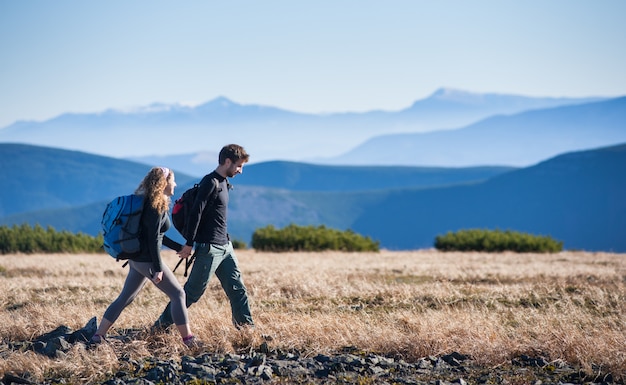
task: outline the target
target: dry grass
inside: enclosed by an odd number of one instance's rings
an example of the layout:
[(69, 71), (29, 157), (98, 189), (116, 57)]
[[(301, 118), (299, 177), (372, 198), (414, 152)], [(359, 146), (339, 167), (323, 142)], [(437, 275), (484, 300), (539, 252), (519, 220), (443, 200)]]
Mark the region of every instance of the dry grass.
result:
[[(285, 350), (296, 349), (305, 354), (330, 353), (350, 345), (360, 350), (401, 356), (408, 360), (455, 351), (470, 355), (479, 363), (496, 366), (520, 354), (540, 355), (550, 360), (564, 360), (590, 372), (600, 368), (618, 374), (626, 372), (626, 256), (622, 254), (567, 252), (552, 255), (524, 254), (441, 253), (433, 250), (371, 253), (259, 253), (249, 250), (236, 252), (250, 293), (257, 330), (240, 332), (231, 326), (229, 303), (214, 276), (205, 296), (189, 310), (194, 332), (216, 352), (238, 352), (258, 347), (269, 334), (269, 347)], [(138, 358), (154, 356), (164, 359), (179, 357), (186, 352), (176, 332), (152, 335), (145, 331), (162, 311), (167, 298), (151, 285), (146, 286), (135, 302), (126, 309), (112, 330), (112, 336), (132, 334), (129, 341), (112, 338), (110, 343), (89, 351), (77, 343), (65, 358), (51, 359), (32, 352), (11, 350), (6, 347), (8, 343), (30, 340), (63, 324), (78, 330), (93, 316), (100, 318), (108, 305), (119, 293), (127, 270), (104, 255), (0, 255), (0, 339), (0, 373), (30, 372), (35, 380), (53, 375), (79, 382), (93, 382), (123, 365), (119, 357)], [(166, 253), (166, 262), (173, 268), (177, 258), (173, 253)], [(177, 274), (183, 282), (182, 269)]]

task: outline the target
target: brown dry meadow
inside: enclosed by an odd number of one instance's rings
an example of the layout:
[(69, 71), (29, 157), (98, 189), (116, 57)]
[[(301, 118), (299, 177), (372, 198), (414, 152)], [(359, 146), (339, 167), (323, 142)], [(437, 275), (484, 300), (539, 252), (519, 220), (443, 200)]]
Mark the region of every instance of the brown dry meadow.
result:
[[(626, 254), (564, 252), (556, 254), (474, 253), (443, 253), (433, 250), (369, 253), (261, 253), (250, 250), (238, 250), (237, 254), (251, 298), (257, 330), (239, 332), (232, 327), (228, 301), (214, 276), (205, 295), (189, 312), (194, 332), (215, 352), (240, 352), (255, 349), (265, 340), (274, 349), (296, 349), (306, 355), (334, 352), (347, 346), (386, 355), (402, 356), (406, 361), (456, 351), (470, 356), (479, 364), (494, 367), (522, 354), (575, 364), (589, 372), (604, 370), (619, 376), (626, 371)], [(101, 317), (105, 309), (120, 291), (128, 269), (105, 255), (10, 255), (0, 256), (0, 339), (0, 374), (29, 372), (36, 379), (59, 377), (75, 382), (95, 382), (116, 371), (119, 357), (176, 359), (187, 353), (176, 331), (151, 335), (147, 330), (166, 304), (166, 296), (149, 283), (111, 329), (111, 336), (134, 334), (129, 342), (110, 337), (109, 343), (87, 351), (83, 344), (75, 344), (66, 357), (52, 359), (34, 352), (9, 349), (12, 343), (31, 340), (62, 325), (78, 330), (94, 316)], [(164, 259), (172, 269), (177, 261), (175, 253), (167, 252)], [(182, 268), (175, 273), (183, 283)]]

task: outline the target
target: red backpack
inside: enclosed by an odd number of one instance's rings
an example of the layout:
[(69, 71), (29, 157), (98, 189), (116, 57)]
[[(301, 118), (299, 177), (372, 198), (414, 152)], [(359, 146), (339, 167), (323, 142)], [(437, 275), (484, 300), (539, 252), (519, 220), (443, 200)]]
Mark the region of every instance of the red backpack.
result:
[[(177, 231), (182, 235), (185, 236), (185, 229), (190, 212), (197, 195), (199, 185), (197, 182), (194, 186), (185, 191), (180, 198), (176, 200), (172, 209), (172, 222)], [(216, 178), (211, 178), (215, 185), (212, 202), (216, 199), (219, 192), (219, 183)]]

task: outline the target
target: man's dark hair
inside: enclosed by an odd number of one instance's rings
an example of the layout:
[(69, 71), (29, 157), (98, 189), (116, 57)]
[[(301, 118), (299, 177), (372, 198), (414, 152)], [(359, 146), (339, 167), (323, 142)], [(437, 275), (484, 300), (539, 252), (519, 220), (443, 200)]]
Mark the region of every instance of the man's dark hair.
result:
[(242, 146), (235, 144), (231, 144), (224, 146), (221, 150), (219, 154), (219, 164), (224, 164), (226, 159), (230, 159), (234, 163), (235, 163), (243, 159), (246, 163), (249, 159), (249, 155)]

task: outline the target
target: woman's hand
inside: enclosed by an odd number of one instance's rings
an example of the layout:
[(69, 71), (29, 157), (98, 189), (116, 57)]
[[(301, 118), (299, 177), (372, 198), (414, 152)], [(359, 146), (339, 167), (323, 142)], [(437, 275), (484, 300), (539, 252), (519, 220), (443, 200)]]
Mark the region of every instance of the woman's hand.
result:
[(157, 271), (159, 272), (154, 272), (151, 279), (154, 284), (157, 284), (161, 282), (163, 277), (163, 272), (161, 271)]

